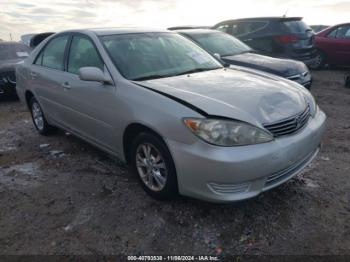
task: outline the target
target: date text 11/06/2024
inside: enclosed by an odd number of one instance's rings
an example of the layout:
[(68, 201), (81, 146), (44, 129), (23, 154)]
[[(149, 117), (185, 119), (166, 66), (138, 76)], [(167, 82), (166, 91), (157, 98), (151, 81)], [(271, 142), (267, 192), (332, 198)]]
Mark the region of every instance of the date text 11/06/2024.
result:
[(127, 259), (129, 261), (219, 261), (219, 258), (216, 256), (204, 255), (200, 255), (202, 256), (128, 256)]

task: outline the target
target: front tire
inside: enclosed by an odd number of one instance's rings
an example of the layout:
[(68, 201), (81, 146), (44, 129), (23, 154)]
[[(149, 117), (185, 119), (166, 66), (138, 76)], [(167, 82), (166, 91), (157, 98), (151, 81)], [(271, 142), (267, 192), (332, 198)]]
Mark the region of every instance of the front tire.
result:
[(35, 127), (38, 132), (42, 135), (46, 135), (51, 134), (54, 129), (55, 128), (50, 125), (49, 125), (45, 117), (41, 107), (37, 100), (36, 101), (35, 97), (32, 97), (30, 100), (30, 107), (32, 119)]
[(324, 53), (322, 51), (318, 50), (316, 54), (315, 61), (314, 63), (310, 65), (311, 70), (312, 69), (319, 70), (323, 68), (325, 66), (326, 62), (326, 57)]
[(141, 133), (133, 140), (130, 158), (132, 162), (131, 162), (142, 186), (147, 193), (154, 198), (161, 200), (167, 200), (174, 199), (178, 194), (178, 186), (175, 166), (168, 148), (162, 140), (156, 136), (150, 133)]

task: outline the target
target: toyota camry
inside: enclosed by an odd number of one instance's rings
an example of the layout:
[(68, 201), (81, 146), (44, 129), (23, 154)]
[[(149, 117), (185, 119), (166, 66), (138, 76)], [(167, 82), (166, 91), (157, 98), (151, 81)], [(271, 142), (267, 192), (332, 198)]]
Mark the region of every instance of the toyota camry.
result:
[(319, 108), (310, 92), (297, 83), (260, 71), (244, 68), (225, 68), (213, 57), (190, 40), (171, 31), (133, 29), (95, 29), (67, 31), (50, 36), (35, 49), (27, 60), (17, 68), (17, 91), (20, 98), (28, 107), (32, 115), (34, 125), (40, 134), (46, 135), (56, 128), (64, 129), (130, 164), (134, 169), (145, 191), (157, 199), (170, 199), (179, 194), (213, 202), (223, 202), (247, 199), (282, 184), (301, 172), (317, 155), (325, 125), (326, 116)]

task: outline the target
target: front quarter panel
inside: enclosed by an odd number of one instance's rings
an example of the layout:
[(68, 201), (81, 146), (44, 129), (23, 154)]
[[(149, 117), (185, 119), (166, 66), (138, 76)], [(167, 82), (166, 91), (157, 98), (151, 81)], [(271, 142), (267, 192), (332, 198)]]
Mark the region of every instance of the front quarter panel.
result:
[(19, 98), (21, 102), (25, 104), (26, 102), (25, 97), (25, 93), (28, 87), (30, 89), (29, 85), (30, 77), (29, 70), (29, 65), (30, 65), (26, 59), (25, 62), (21, 64), (18, 65), (16, 69), (16, 91)]
[(140, 124), (152, 130), (161, 136), (164, 141), (170, 140), (188, 144), (193, 144), (198, 140), (183, 123), (183, 117), (203, 117), (202, 115), (187, 107), (167, 97), (126, 80), (121, 80), (118, 85), (116, 95), (117, 97), (118, 109), (115, 113), (115, 130), (118, 141), (117, 145), (118, 153), (125, 161), (125, 157), (123, 151), (123, 135), (128, 126), (134, 124)]

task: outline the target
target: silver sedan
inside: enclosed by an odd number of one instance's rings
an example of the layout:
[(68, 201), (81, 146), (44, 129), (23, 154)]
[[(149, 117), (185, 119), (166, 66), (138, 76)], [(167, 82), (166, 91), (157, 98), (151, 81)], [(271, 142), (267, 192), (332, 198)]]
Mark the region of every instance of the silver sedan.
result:
[(125, 29), (69, 30), (53, 35), (41, 43), (26, 61), (17, 68), (17, 92), (22, 101), (26, 103), (32, 114), (34, 125), (40, 134), (47, 135), (56, 127), (67, 130), (133, 166), (145, 191), (155, 198), (168, 199), (180, 194), (214, 202), (234, 201), (250, 198), (285, 182), (303, 170), (318, 154), (321, 137), (324, 132), (326, 116), (318, 107), (312, 95), (299, 84), (263, 72), (237, 67), (226, 68), (197, 45), (181, 36), (168, 31)]

